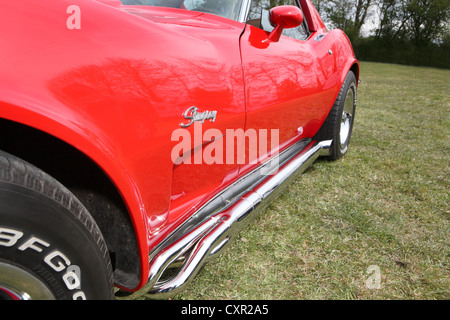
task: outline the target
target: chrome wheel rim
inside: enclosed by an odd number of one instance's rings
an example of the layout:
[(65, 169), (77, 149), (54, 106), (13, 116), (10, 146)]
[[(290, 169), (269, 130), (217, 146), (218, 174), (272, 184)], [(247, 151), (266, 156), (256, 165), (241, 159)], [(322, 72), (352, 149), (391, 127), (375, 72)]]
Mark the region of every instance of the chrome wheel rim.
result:
[(45, 284), (39, 279), (28, 271), (11, 264), (0, 262), (0, 299), (13, 300), (55, 300), (54, 296)]
[(347, 92), (344, 104), (344, 106), (341, 118), (340, 131), (340, 146), (341, 150), (346, 150), (350, 137), (354, 110), (354, 91), (352, 85)]

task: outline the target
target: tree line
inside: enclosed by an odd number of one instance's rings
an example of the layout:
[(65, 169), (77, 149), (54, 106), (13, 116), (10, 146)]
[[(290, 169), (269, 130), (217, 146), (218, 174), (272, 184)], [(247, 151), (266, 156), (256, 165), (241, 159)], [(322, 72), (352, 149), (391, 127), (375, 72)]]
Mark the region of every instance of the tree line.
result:
[[(359, 59), (365, 60), (398, 63), (429, 66), (445, 68), (450, 68), (450, 0), (313, 0), (314, 4), (329, 27), (342, 29), (348, 36), (354, 45), (355, 52)], [(366, 35), (362, 33), (364, 27)]]

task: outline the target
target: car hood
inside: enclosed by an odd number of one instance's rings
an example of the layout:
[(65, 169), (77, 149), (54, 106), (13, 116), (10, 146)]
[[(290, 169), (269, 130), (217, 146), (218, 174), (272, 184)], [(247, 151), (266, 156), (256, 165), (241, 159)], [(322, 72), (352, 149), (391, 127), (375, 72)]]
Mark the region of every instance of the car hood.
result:
[(161, 7), (139, 6), (122, 6), (121, 9), (128, 12), (139, 16), (146, 19), (156, 22), (176, 23), (180, 22), (184, 20), (189, 20), (196, 17), (203, 15), (203, 13), (201, 12), (178, 9)]
[(190, 19), (203, 15), (203, 12), (192, 11), (180, 9), (165, 7), (148, 6), (136, 5), (122, 5), (121, 1), (117, 0), (96, 0), (96, 1), (119, 9), (139, 16), (146, 19), (156, 22), (178, 22), (183, 20)]
[(147, 20), (156, 23), (168, 26), (186, 26), (213, 29), (219, 29), (233, 27), (241, 28), (241, 24), (237, 25), (238, 22), (234, 21), (212, 14), (189, 10), (165, 7), (136, 5), (124, 5), (118, 0), (96, 0), (96, 1), (116, 8), (120, 10)]

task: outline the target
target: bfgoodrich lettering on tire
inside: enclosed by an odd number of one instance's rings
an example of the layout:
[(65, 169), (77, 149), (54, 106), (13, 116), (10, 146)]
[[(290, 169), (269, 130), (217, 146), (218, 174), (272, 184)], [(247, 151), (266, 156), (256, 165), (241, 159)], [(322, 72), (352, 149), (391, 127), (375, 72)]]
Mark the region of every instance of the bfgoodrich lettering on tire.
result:
[(51, 177), (35, 167), (9, 154), (0, 151), (0, 299), (111, 299), (113, 295), (113, 280), (111, 263), (105, 242), (96, 223), (80, 202), (64, 187)]

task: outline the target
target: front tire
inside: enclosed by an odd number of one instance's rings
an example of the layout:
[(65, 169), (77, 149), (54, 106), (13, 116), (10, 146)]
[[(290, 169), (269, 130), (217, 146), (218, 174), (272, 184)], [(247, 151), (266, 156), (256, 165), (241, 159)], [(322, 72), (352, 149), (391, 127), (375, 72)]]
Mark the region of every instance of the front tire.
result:
[(0, 299), (24, 300), (31, 299), (43, 300), (52, 299), (62, 300), (81, 299), (112, 299), (114, 284), (111, 264), (106, 244), (100, 231), (92, 217), (75, 196), (57, 181), (37, 168), (14, 156), (0, 151)]
[(357, 87), (356, 76), (351, 70), (347, 75), (336, 100), (329, 114), (321, 128), (317, 134), (315, 139), (319, 141), (328, 140), (333, 140), (329, 158), (332, 160), (336, 160), (342, 158), (347, 153), (353, 128), (356, 108), (356, 101)]

